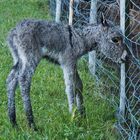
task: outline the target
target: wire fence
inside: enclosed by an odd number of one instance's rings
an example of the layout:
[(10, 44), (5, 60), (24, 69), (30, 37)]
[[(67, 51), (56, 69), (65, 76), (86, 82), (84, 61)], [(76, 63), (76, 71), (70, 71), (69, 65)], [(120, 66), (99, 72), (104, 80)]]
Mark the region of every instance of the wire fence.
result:
[[(121, 135), (122, 139), (135, 140), (140, 140), (140, 0), (130, 0), (130, 4), (125, 6), (128, 8), (129, 6), (129, 13), (125, 13), (126, 17), (130, 20), (130, 24), (125, 28), (130, 32), (125, 36), (124, 36), (127, 41), (127, 47), (129, 51), (128, 66), (125, 74), (127, 79), (126, 88), (126, 105), (125, 103), (126, 110), (124, 116), (119, 114), (120, 84), (120, 65), (116, 64), (109, 60), (99, 52), (97, 52), (96, 68), (96, 72), (95, 76), (99, 85), (101, 85), (101, 95), (105, 97), (110, 101), (113, 106), (115, 106), (119, 113), (116, 113), (117, 121), (115, 125)], [(120, 25), (120, 4), (119, 0), (98, 0), (97, 5), (97, 23), (101, 22), (100, 21), (100, 13), (103, 12), (106, 18), (111, 21), (116, 25)], [(73, 26), (80, 27), (89, 23), (91, 0), (75, 0), (73, 6), (74, 11), (73, 20)], [(69, 16), (69, 0), (62, 0), (61, 7), (61, 21), (68, 24)], [(50, 9), (51, 13), (55, 18), (55, 13), (56, 1), (52, 0), (50, 2)]]

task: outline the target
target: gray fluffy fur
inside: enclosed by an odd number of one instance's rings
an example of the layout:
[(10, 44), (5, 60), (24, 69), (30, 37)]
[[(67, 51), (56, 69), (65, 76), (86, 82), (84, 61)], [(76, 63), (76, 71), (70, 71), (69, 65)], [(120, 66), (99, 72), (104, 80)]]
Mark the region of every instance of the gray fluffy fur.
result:
[[(34, 72), (38, 64), (42, 58), (46, 58), (60, 65), (63, 71), (66, 88), (66, 92), (68, 99), (69, 111), (72, 112), (74, 104), (76, 103), (78, 109), (82, 116), (85, 114), (83, 103), (82, 91), (83, 87), (82, 82), (77, 71), (76, 63), (79, 58), (90, 51), (97, 48), (105, 55), (109, 58), (116, 62), (119, 61), (124, 51), (124, 48), (121, 34), (119, 29), (115, 27), (108, 25), (103, 24), (95, 25), (91, 25), (87, 26), (82, 29), (77, 29), (71, 26), (59, 24), (57, 23), (40, 20), (32, 20), (28, 19), (30, 20), (25, 20), (21, 22), (14, 28), (10, 31), (8, 38), (8, 45), (10, 50), (13, 57), (14, 65), (10, 73), (7, 78), (8, 105), (8, 114), (11, 122), (15, 127), (16, 123), (15, 98), (15, 91), (18, 83), (20, 88), (26, 114), (28, 122), (30, 127), (35, 127), (32, 110), (30, 98), (30, 91), (31, 79)], [(115, 37), (119, 38), (119, 41), (112, 39)]]

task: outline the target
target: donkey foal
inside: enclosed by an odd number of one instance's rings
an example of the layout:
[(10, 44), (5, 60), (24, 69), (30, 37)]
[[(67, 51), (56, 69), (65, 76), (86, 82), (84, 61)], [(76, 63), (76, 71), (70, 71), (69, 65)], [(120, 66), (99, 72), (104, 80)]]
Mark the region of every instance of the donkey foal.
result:
[(35, 128), (35, 126), (32, 109), (30, 98), (30, 88), (32, 76), (38, 64), (42, 58), (47, 58), (47, 59), (60, 65), (63, 71), (66, 88), (66, 92), (68, 99), (69, 108), (69, 112), (72, 114), (73, 106), (76, 102), (77, 108), (81, 115), (84, 115), (85, 112), (83, 104), (82, 90), (83, 86), (77, 70), (76, 64), (78, 59), (79, 58), (90, 51), (97, 48), (105, 55), (109, 58), (116, 62), (120, 61), (120, 60), (125, 58), (125, 53), (123, 41), (121, 34), (119, 29), (110, 25), (104, 20), (102, 20), (102, 24), (96, 25), (90, 25), (85, 27), (81, 30), (68, 25), (63, 25), (52, 22), (45, 21), (41, 20), (24, 20), (18, 24), (15, 28), (13, 28), (9, 34), (8, 39), (8, 45), (12, 55), (14, 63), (14, 65), (10, 73), (7, 78), (8, 105), (8, 114), (11, 122), (14, 127), (16, 124), (16, 120), (15, 97), (15, 91), (18, 83), (20, 88), (26, 114), (29, 126)]

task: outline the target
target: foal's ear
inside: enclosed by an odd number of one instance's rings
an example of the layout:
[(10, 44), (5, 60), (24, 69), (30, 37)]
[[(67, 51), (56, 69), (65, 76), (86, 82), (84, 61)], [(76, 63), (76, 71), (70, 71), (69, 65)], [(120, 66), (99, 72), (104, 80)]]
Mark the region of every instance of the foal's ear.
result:
[(101, 13), (101, 24), (104, 26), (108, 26), (108, 24), (103, 13)]

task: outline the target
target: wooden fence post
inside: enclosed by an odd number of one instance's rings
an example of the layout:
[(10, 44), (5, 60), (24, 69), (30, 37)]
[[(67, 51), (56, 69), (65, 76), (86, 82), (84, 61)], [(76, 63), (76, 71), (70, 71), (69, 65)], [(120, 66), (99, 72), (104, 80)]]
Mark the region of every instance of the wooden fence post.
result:
[(69, 11), (69, 25), (72, 25), (73, 23), (73, 6), (74, 0), (70, 0)]
[[(91, 0), (91, 4), (90, 15), (90, 23), (92, 24), (96, 24), (97, 22), (97, 0)], [(96, 67), (96, 51), (94, 50), (91, 52), (89, 52), (89, 69), (92, 75), (95, 75)]]
[(60, 22), (61, 12), (61, 0), (56, 0), (56, 13), (55, 20), (58, 24)]
[[(119, 113), (121, 117), (124, 117), (125, 113), (126, 103), (126, 86), (128, 83), (128, 78), (126, 77), (126, 73), (128, 69), (128, 63), (129, 63), (127, 59), (126, 62), (121, 64), (121, 72), (120, 77), (121, 75), (120, 84), (120, 100)], [(130, 0), (120, 0), (120, 27), (125, 37), (126, 36), (129, 34), (129, 18), (125, 16), (128, 14), (129, 14), (129, 6)], [(125, 42), (127, 46), (127, 42), (125, 38)], [(127, 48), (126, 46), (126, 50), (128, 50)]]

